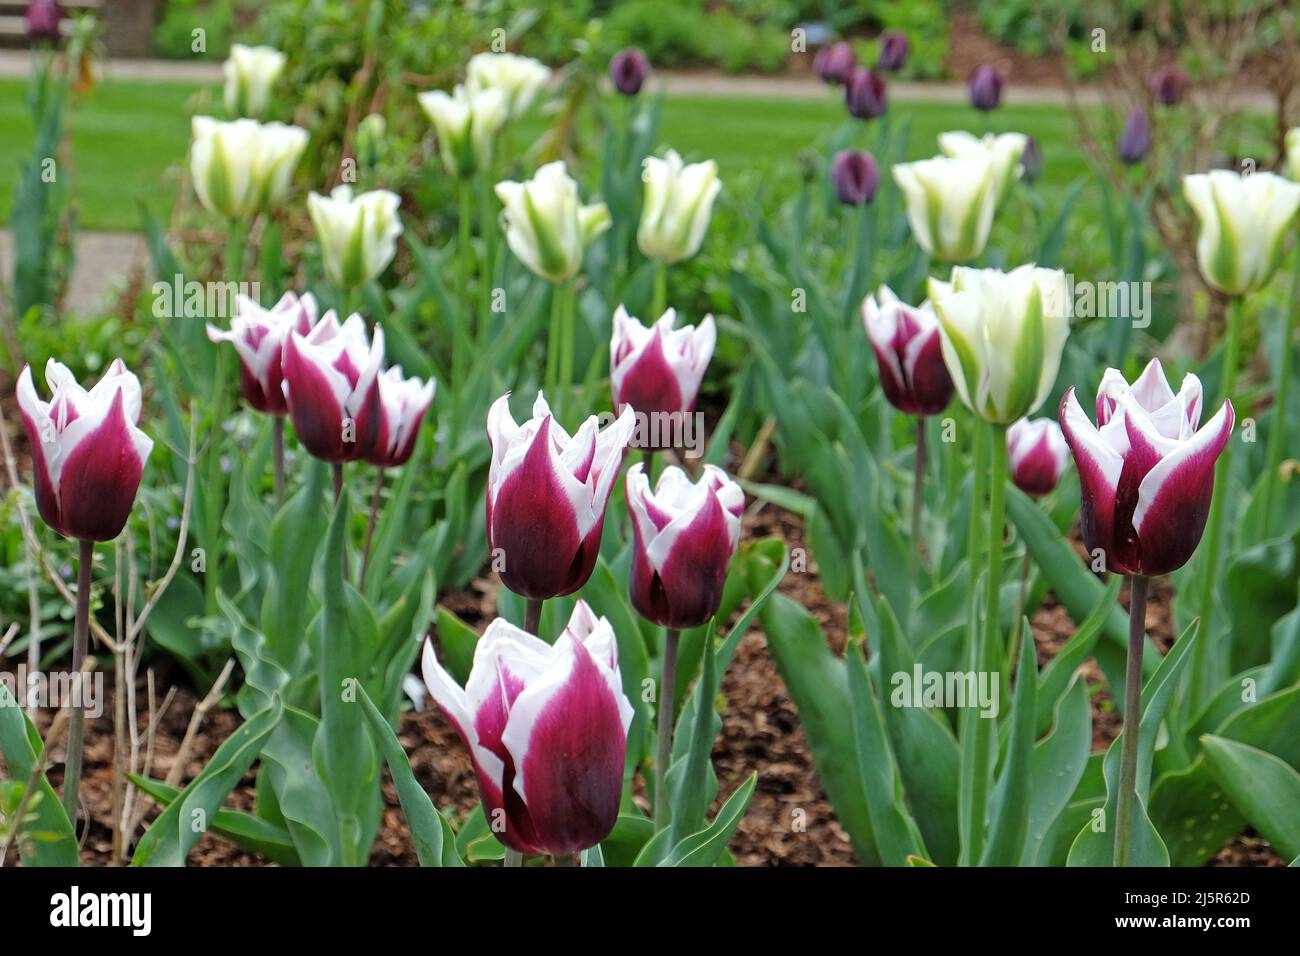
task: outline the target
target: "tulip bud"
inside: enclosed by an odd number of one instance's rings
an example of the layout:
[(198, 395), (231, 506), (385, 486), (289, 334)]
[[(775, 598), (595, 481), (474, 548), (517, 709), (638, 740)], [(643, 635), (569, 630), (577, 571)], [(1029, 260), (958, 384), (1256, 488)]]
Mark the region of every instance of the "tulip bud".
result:
[(396, 239), (404, 232), (398, 213), (401, 198), (386, 189), (363, 192), (354, 197), (350, 185), (339, 185), (326, 197), (313, 192), (308, 196), (308, 209), (318, 240), (326, 273), (332, 283), (341, 290), (355, 289), (378, 277), (396, 255)]
[(971, 73), (968, 81), (970, 100), (973, 107), (982, 111), (990, 111), (999, 107), (1004, 85), (1004, 75), (991, 64), (985, 63), (976, 67)]
[(606, 506), (635, 425), (633, 411), (626, 407), (615, 421), (599, 433), (597, 416), (590, 416), (572, 437), (555, 421), (543, 396), (539, 391), (531, 419), (518, 426), (509, 412), (508, 393), (493, 403), (486, 422), (491, 451), (487, 491), (487, 535), (490, 552), (501, 559), (500, 579), (513, 592), (533, 599), (548, 599), (572, 593), (582, 587), (590, 576), (598, 553)]
[(1040, 146), (1036, 138), (1031, 135), (1026, 137), (1025, 145), (1021, 157), (1022, 178), (1027, 182), (1031, 183), (1037, 180), (1041, 175), (1043, 167), (1043, 159)]
[(721, 188), (714, 160), (686, 165), (676, 151), (670, 149), (664, 158), (648, 157), (644, 160), (643, 180), (645, 184), (643, 211), (637, 235), (639, 248), (646, 257), (670, 264), (689, 258), (698, 252), (711, 217), (713, 203)]
[(508, 245), (517, 258), (534, 273), (554, 283), (560, 283), (578, 274), (586, 248), (610, 226), (609, 210), (604, 203), (580, 206), (577, 184), (567, 173), (563, 161), (555, 161), (539, 168), (532, 179), (522, 182), (502, 181), (494, 189), (504, 208), (503, 221)]
[(269, 103), (273, 85), (283, 70), (286, 60), (285, 54), (269, 46), (248, 46), (240, 44), (233, 44), (228, 58), (222, 67), (225, 79), (224, 100), (227, 111), (234, 116), (260, 117), (264, 114)]
[(716, 332), (712, 316), (706, 316), (697, 327), (688, 326), (674, 330), (676, 311), (670, 308), (649, 329), (619, 305), (614, 315), (610, 351), (611, 385), (614, 409), (618, 412), (629, 406), (640, 419), (658, 415), (683, 416), (693, 410), (699, 387), (715, 346)]
[(415, 377), (404, 378), (401, 366), (393, 366), (378, 376), (380, 419), (379, 433), (366, 460), (381, 468), (401, 466), (409, 460), (414, 450), (422, 420), (433, 399), (436, 385), (432, 379), (426, 383)]
[(1282, 258), (1284, 241), (1291, 228), (1300, 205), (1300, 185), (1271, 173), (1257, 172), (1247, 175), (1225, 170), (1215, 170), (1207, 173), (1184, 176), (1184, 194), (1200, 221), (1197, 255), (1201, 273), (1210, 286), (1230, 295), (1242, 295), (1258, 290), (1268, 283)]
[(26, 34), (30, 43), (57, 43), (60, 38), (60, 22), (63, 16), (63, 10), (57, 0), (30, 0), (26, 12)]
[(891, 30), (882, 34), (877, 65), (879, 69), (891, 72), (895, 72), (902, 69), (906, 62), (908, 51), (908, 43), (906, 35), (902, 31)]
[(815, 73), (826, 83), (832, 85), (841, 85), (845, 83), (856, 65), (856, 58), (850, 44), (844, 40), (835, 43), (822, 46), (814, 56), (813, 67)]
[(743, 490), (718, 467), (709, 464), (695, 485), (681, 468), (670, 466), (664, 470), (653, 492), (641, 462), (628, 469), (625, 493), (634, 533), (634, 541), (629, 593), (634, 608), (645, 618), (661, 626), (679, 630), (703, 625), (719, 608), (729, 564), (738, 546), (744, 502)]
[(1118, 370), (1108, 369), (1098, 393), (1098, 427), (1089, 420), (1071, 387), (1060, 404), (1060, 422), (1081, 479), (1081, 530), (1088, 552), (1102, 551), (1108, 572), (1148, 576), (1168, 573), (1184, 565), (1193, 554), (1203, 534), (1211, 502), (1216, 461), (1229, 440), (1235, 421), (1233, 406), (1227, 401), (1210, 422), (1197, 430), (1201, 415), (1201, 384), (1193, 374), (1185, 377), (1177, 396), (1171, 390), (1159, 361), (1154, 358), (1131, 388)]
[(875, 295), (869, 295), (862, 304), (862, 318), (879, 366), (881, 386), (888, 401), (905, 414), (921, 416), (937, 414), (948, 406), (954, 391), (954, 385), (943, 357), (939, 323), (928, 301), (916, 309), (901, 302), (887, 285), (879, 289), (879, 303)]
[(92, 541), (108, 541), (118, 536), (129, 517), (153, 441), (137, 427), (141, 411), (141, 389), (139, 381), (119, 358), (114, 360), (101, 380), (87, 392), (77, 383), (69, 368), (50, 358), (46, 367), (46, 381), (53, 394), (48, 404), (39, 398), (35, 389), (30, 366), (25, 366), (18, 381), (16, 394), (32, 455), (36, 504), (41, 517), (53, 529), (66, 537)]
[(612, 57), (609, 68), (610, 77), (615, 89), (624, 96), (637, 96), (650, 72), (650, 64), (644, 52), (635, 48), (628, 48), (618, 52)]
[(879, 177), (876, 161), (869, 151), (844, 150), (837, 153), (833, 160), (831, 168), (831, 178), (837, 198), (842, 204), (854, 206), (865, 205), (873, 200), (878, 189)]
[(378, 113), (371, 113), (361, 120), (357, 128), (355, 149), (358, 160), (365, 169), (373, 169), (378, 163), (382, 153), (384, 140), (386, 135), (386, 121), (383, 115)]
[(294, 172), (308, 141), (308, 132), (298, 127), (275, 123), (261, 124), (250, 118), (221, 123), (209, 117), (195, 116), (192, 121), (193, 138), (190, 155), (190, 165), (196, 193), (206, 210), (231, 220), (247, 219), (281, 201), (287, 192)]
[(1137, 105), (1129, 112), (1117, 150), (1119, 159), (1126, 165), (1133, 165), (1143, 160), (1149, 151), (1151, 143), (1150, 128), (1145, 110)]
[(430, 640), (423, 646), (422, 671), (429, 692), (450, 720), (472, 758), (485, 814), (502, 825), (495, 833), (507, 847), (524, 854), (563, 855), (587, 850), (608, 836), (617, 821), (622, 791), (627, 732), (635, 713), (622, 688), (616, 637), (607, 618), (597, 618), (585, 602), (578, 600), (568, 625), (553, 646), (497, 617), (477, 642), (470, 676), (463, 690), (438, 662)]
[(1063, 272), (1025, 265), (1007, 273), (994, 269), (953, 268), (951, 282), (929, 279), (930, 297), (941, 325), (943, 354), (960, 398), (977, 416), (994, 423), (1008, 425), (1039, 408), (1055, 381), (1069, 327), (1066, 279)]
[(1174, 64), (1155, 69), (1148, 80), (1152, 96), (1160, 104), (1167, 107), (1177, 106), (1185, 99), (1191, 87), (1191, 80), (1187, 72), (1180, 65)]
[(989, 134), (979, 137), (964, 131), (952, 131), (939, 134), (938, 141), (941, 152), (948, 157), (987, 156), (994, 168), (993, 179), (995, 195), (995, 204), (1000, 203), (1010, 189), (1023, 173), (1022, 160), (1030, 137), (1020, 133)]
[(518, 118), (526, 112), (549, 80), (552, 71), (538, 60), (514, 54), (485, 52), (471, 57), (467, 67), (467, 90), (471, 94), (490, 89), (497, 90), (505, 97), (508, 118)]
[(856, 118), (865, 120), (876, 118), (884, 114), (886, 110), (886, 86), (883, 76), (875, 71), (860, 67), (855, 67), (845, 82), (845, 101), (848, 112)]
[(508, 103), (500, 89), (488, 88), (471, 93), (464, 86), (456, 85), (452, 96), (440, 90), (418, 94), (417, 101), (434, 125), (439, 141), (439, 150), (448, 173), (461, 178), (471, 178), (479, 169), (490, 169), (497, 135), (507, 119)]
[(965, 262), (980, 255), (987, 241), (999, 195), (996, 169), (990, 156), (976, 153), (957, 157), (941, 157), (893, 166), (892, 173), (906, 200), (908, 218), (915, 241), (930, 255), (949, 262)]
[(1069, 448), (1056, 421), (1050, 418), (1034, 419), (1023, 418), (1011, 425), (1007, 431), (1007, 452), (1011, 478), (1016, 487), (1028, 495), (1036, 497), (1047, 494), (1055, 488), (1069, 463), (1070, 455)]
[(241, 362), (241, 390), (247, 402), (256, 410), (270, 415), (285, 415), (287, 410), (283, 388), (282, 352), (289, 334), (295, 331), (301, 335), (308, 335), (318, 320), (318, 308), (315, 298), (308, 292), (300, 298), (291, 291), (286, 293), (274, 307), (266, 309), (244, 295), (238, 296), (236, 314), (232, 319), (230, 331), (225, 332), (209, 323), (207, 327), (208, 339), (213, 342), (230, 342), (235, 348)]
[(316, 458), (335, 463), (373, 457), (382, 432), (383, 421), (378, 378), (384, 355), (384, 339), (381, 327), (375, 326), (373, 341), (368, 340), (364, 319), (354, 313), (341, 325), (332, 309), (305, 336), (296, 330), (290, 331), (284, 347), (282, 387), (291, 419), (302, 446)]

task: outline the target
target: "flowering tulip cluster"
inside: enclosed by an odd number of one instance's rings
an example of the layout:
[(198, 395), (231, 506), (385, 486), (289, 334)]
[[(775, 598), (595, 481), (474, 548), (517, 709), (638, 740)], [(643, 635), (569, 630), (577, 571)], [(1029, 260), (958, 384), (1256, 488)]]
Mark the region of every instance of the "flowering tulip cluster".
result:
[(978, 256), (987, 242), (999, 196), (999, 174), (992, 158), (986, 151), (980, 151), (952, 157), (943, 156), (892, 166), (893, 177), (903, 193), (913, 237), (927, 254), (952, 263), (966, 262)]
[(472, 668), (466, 686), (461, 689), (438, 662), (431, 644), (425, 641), (422, 670), (429, 692), (451, 720), (472, 758), (487, 818), (504, 824), (497, 834), (505, 845), (519, 853), (563, 855), (577, 853), (597, 844), (612, 832), (620, 806), (628, 729), (634, 712), (622, 688), (616, 639), (608, 619), (597, 618), (585, 602), (578, 600), (569, 623), (553, 645), (498, 618), (491, 623), (476, 645)]
[(989, 134), (979, 137), (964, 131), (949, 131), (939, 135), (938, 144), (942, 155), (957, 158), (968, 156), (987, 156), (993, 167), (994, 201), (996, 207), (1006, 195), (1011, 187), (1023, 174), (1022, 160), (1028, 144), (1028, 137), (1020, 133)]
[(838, 201), (845, 205), (860, 206), (870, 203), (875, 197), (879, 182), (879, 174), (877, 164), (871, 153), (866, 151), (842, 150), (836, 154), (832, 162), (830, 173), (831, 179)]
[(844, 85), (857, 64), (851, 45), (845, 41), (839, 41), (820, 48), (814, 57), (813, 69), (824, 82), (831, 85)]
[(1005, 79), (1001, 71), (991, 64), (985, 63), (976, 67), (969, 76), (968, 85), (971, 104), (975, 109), (987, 112), (995, 109), (1000, 105)]
[(644, 51), (634, 48), (627, 48), (612, 56), (609, 68), (611, 80), (615, 89), (621, 94), (629, 97), (636, 96), (641, 90), (650, 72), (650, 65)]
[(505, 98), (507, 112), (509, 119), (516, 119), (525, 114), (549, 80), (551, 71), (538, 60), (516, 54), (484, 52), (470, 58), (467, 69), (467, 89), (471, 95), (484, 90), (499, 90)]
[(1148, 576), (1166, 574), (1180, 567), (1191, 557), (1204, 531), (1212, 495), (1215, 463), (1228, 441), (1236, 419), (1229, 401), (1201, 428), (1202, 389), (1197, 377), (1189, 374), (1176, 395), (1170, 388), (1159, 360), (1154, 358), (1131, 387), (1117, 369), (1106, 370), (1096, 400), (1097, 426), (1088, 419), (1071, 387), (1061, 402), (1060, 423), (1074, 457), (1081, 484), (1081, 525), (1086, 548), (1104, 553), (1108, 569), (1121, 573)]
[(282, 384), (283, 374), (282, 355), (285, 343), (292, 331), (306, 337), (317, 323), (318, 307), (313, 294), (307, 293), (300, 298), (290, 290), (272, 308), (266, 309), (244, 295), (238, 296), (230, 331), (223, 331), (209, 323), (207, 327), (208, 339), (214, 343), (229, 342), (236, 348), (241, 364), (241, 391), (246, 401), (257, 411), (273, 415), (285, 415), (288, 409)]
[(422, 93), (418, 96), (418, 103), (433, 123), (440, 142), (440, 150), (445, 168), (450, 175), (464, 178), (472, 176), (477, 170), (491, 168), (495, 139), (508, 117), (508, 104), (505, 94), (497, 88), (484, 88), (471, 92), (464, 85), (457, 85), (451, 95), (441, 90)]

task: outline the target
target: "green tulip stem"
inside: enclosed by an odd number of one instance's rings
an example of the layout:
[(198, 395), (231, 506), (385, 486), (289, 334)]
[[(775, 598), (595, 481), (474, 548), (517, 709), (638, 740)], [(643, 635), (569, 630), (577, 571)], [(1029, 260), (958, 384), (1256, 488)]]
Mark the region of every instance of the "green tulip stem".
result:
[(371, 550), (373, 537), (382, 500), (382, 493), (385, 476), (385, 469), (381, 466), (376, 469), (376, 477), (375, 486), (372, 496), (366, 533), (364, 541), (362, 558), (359, 577), (360, 585), (364, 587)]
[[(91, 578), (94, 550), (94, 541), (82, 539), (79, 544), (78, 584), (76, 598), (72, 668), (77, 681), (84, 681), (86, 677), (81, 671), (88, 652), (88, 642)], [(75, 830), (76, 815), (83, 759), (85, 707), (80, 705), (72, 707), (69, 727), (66, 764), (62, 795), (62, 803), (68, 818)]]
[(661, 260), (655, 260), (653, 269), (654, 275), (654, 281), (653, 296), (650, 314), (647, 318), (647, 322), (654, 322), (663, 314), (667, 307), (667, 264)]
[(664, 649), (657, 718), (657, 741), (655, 767), (654, 806), (654, 828), (657, 833), (669, 824), (670, 809), (666, 779), (672, 749), (674, 698), (679, 631), (669, 627), (665, 633)]
[(480, 230), (484, 246), (484, 254), (480, 271), (480, 303), (478, 312), (477, 343), (481, 350), (487, 340), (495, 283), (497, 236), (494, 195), (490, 170), (484, 169), (479, 176), (480, 191), (479, 204)]
[(1121, 759), (1116, 815), (1113, 861), (1116, 867), (1128, 866), (1131, 858), (1135, 808), (1137, 799), (1136, 786), (1141, 705), (1142, 666), (1145, 635), (1145, 617), (1149, 579), (1141, 574), (1129, 577), (1130, 587), (1130, 618), (1126, 668)]
[(571, 405), (569, 392), (573, 385), (573, 376), (575, 343), (576, 293), (574, 280), (570, 279), (563, 283), (558, 290), (562, 309), (560, 330), (561, 340), (558, 362), (559, 386), (559, 408), (558, 415), (561, 422), (568, 424), (568, 412)]
[(1000, 595), (1002, 575), (1002, 547), (1004, 534), (1005, 494), (1007, 479), (1006, 426), (995, 424), (990, 429), (992, 444), (990, 451), (991, 471), (989, 493), (988, 567), (985, 614), (987, 637), (991, 647), (1000, 647)]
[(914, 468), (911, 516), (912, 558), (914, 576), (919, 569), (924, 557), (922, 522), (924, 499), (924, 485), (926, 466), (926, 416), (916, 416), (916, 443), (914, 459)]
[(562, 286), (553, 283), (550, 296), (551, 312), (545, 352), (545, 368), (543, 389), (550, 401), (555, 401), (558, 376), (562, 316)]
[(229, 281), (238, 282), (243, 270), (245, 254), (247, 246), (247, 238), (251, 225), (233, 219), (228, 221), (227, 228), (227, 244), (224, 262), (226, 277)]
[[(1193, 646), (1188, 701), (1201, 701), (1211, 676), (1206, 672), (1209, 666), (1208, 649), (1213, 642), (1211, 628), (1214, 606), (1215, 586), (1218, 581), (1219, 561), (1227, 503), (1227, 486), (1233, 442), (1230, 436), (1216, 465), (1201, 568), (1201, 590), (1199, 606), (1200, 632), (1204, 637)], [(1235, 391), (1241, 344), (1241, 329), (1245, 298), (1238, 296), (1229, 301), (1227, 335), (1219, 402), (1230, 400)]]
[(274, 453), (274, 491), (277, 511), (283, 506), (285, 486), (285, 420), (283, 415), (275, 415), (273, 419)]
[(471, 239), (472, 211), (472, 183), (462, 178), (459, 182), (458, 251), (459, 278), (463, 305), (467, 310), (468, 324), (462, 328), (460, 334), (453, 337), (453, 378), (456, 383), (463, 383), (466, 364), (469, 359), (467, 346), (471, 342), (468, 330), (474, 327), (475, 310), (472, 288), (473, 251)]
[[(987, 785), (988, 733), (979, 715), (968, 710), (963, 716), (960, 725), (963, 758), (960, 770), (960, 791), (963, 795), (960, 823), (962, 846), (959, 862), (964, 866), (978, 863), (983, 836)], [(974, 429), (971, 458), (971, 493), (967, 535), (970, 602), (967, 657), (969, 669), (978, 670), (983, 660), (983, 637), (977, 619), (979, 575), (983, 546), (982, 521), (985, 505), (988, 431), (976, 420)], [(972, 739), (971, 760), (966, 761), (967, 739)]]
[(1273, 492), (1279, 480), (1278, 472), (1285, 442), (1288, 411), (1288, 389), (1291, 372), (1297, 317), (1300, 313), (1300, 241), (1296, 248), (1296, 260), (1282, 344), (1278, 381), (1274, 396), (1274, 411), (1267, 452), (1263, 498), (1258, 519), (1260, 530), (1266, 532), (1271, 527)]

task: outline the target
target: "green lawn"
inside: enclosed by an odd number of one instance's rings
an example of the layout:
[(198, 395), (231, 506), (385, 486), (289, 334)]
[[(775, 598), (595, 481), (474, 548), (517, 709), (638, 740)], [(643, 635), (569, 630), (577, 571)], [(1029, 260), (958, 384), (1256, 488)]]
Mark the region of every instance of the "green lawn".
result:
[[(190, 84), (117, 81), (100, 85), (76, 107), (70, 118), (73, 135), (72, 190), (83, 228), (127, 230), (139, 228), (142, 201), (164, 220), (177, 185), (167, 169), (182, 159), (188, 147), (190, 102), (200, 88)], [(847, 118), (839, 98), (828, 92), (825, 97), (809, 100), (677, 96), (665, 103), (660, 139), (691, 158), (715, 157), (724, 181), (743, 170), (793, 174), (799, 152), (828, 140)], [(992, 129), (1031, 131), (1040, 142), (1046, 163), (1041, 189), (1068, 184), (1087, 169), (1083, 155), (1072, 138), (1070, 113), (1062, 108), (1008, 106), (992, 114)], [(32, 130), (23, 101), (24, 80), (0, 79), (0, 195), (0, 222), (8, 219), (17, 164), (31, 149)], [(909, 158), (922, 158), (936, 152), (935, 136), (946, 129), (971, 128), (976, 116), (966, 105), (899, 102), (893, 106), (896, 133), (910, 116)], [(878, 124), (852, 123), (855, 146), (874, 146)]]

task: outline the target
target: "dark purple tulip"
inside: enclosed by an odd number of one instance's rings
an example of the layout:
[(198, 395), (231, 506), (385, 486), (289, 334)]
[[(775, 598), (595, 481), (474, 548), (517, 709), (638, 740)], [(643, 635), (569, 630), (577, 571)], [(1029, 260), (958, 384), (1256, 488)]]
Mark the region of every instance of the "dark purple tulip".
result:
[(972, 105), (978, 110), (991, 111), (999, 106), (1005, 81), (1001, 72), (991, 64), (985, 63), (976, 67), (969, 77), (969, 92)]
[(814, 58), (813, 67), (818, 76), (826, 83), (834, 85), (844, 84), (856, 65), (856, 58), (850, 44), (844, 40), (820, 48)]
[(1033, 182), (1041, 175), (1043, 164), (1041, 149), (1035, 137), (1027, 136), (1025, 147), (1021, 157), (1021, 164), (1023, 171), (1023, 179), (1027, 182)]
[(870, 152), (864, 151), (843, 150), (837, 153), (832, 162), (830, 173), (837, 198), (843, 204), (853, 206), (863, 205), (872, 202), (878, 188), (879, 176), (877, 164)]
[(905, 64), (908, 53), (908, 42), (905, 34), (900, 31), (886, 31), (881, 38), (877, 67), (883, 71), (894, 72), (900, 70)]
[(845, 101), (849, 113), (855, 117), (864, 120), (876, 118), (884, 114), (886, 107), (886, 87), (884, 79), (879, 73), (863, 67), (855, 67), (845, 84)]
[(60, 36), (59, 27), (63, 12), (57, 0), (31, 0), (26, 10), (26, 29), (29, 42), (57, 42)]
[(1185, 98), (1191, 87), (1191, 80), (1187, 72), (1180, 65), (1174, 64), (1161, 67), (1153, 71), (1149, 79), (1149, 84), (1152, 96), (1160, 104), (1167, 107), (1179, 105)]
[(1151, 143), (1149, 122), (1145, 110), (1139, 106), (1135, 106), (1129, 114), (1118, 147), (1119, 160), (1128, 165), (1132, 165), (1142, 161), (1149, 151)]
[(626, 96), (634, 96), (639, 93), (650, 72), (650, 64), (643, 51), (636, 48), (627, 48), (615, 54), (610, 61), (609, 71), (612, 82), (617, 91)]

